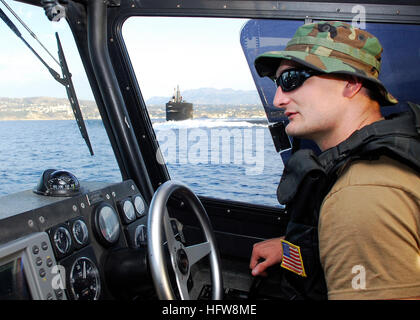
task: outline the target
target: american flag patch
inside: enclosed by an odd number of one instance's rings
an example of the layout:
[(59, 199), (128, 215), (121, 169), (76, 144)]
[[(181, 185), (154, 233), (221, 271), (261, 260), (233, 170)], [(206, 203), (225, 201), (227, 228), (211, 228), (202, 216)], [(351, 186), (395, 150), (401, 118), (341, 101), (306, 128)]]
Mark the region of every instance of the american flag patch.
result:
[(300, 249), (300, 247), (293, 244), (287, 241), (283, 240), (282, 241), (283, 253), (283, 257), (282, 261), (281, 266), (282, 267), (297, 274), (301, 276), (306, 277), (306, 274), (304, 268), (301, 254)]

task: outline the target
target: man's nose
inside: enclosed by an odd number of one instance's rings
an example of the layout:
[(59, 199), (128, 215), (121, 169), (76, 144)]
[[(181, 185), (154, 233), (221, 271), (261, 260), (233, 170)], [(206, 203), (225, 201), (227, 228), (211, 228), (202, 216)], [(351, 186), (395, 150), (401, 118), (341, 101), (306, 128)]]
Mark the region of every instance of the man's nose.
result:
[(273, 101), (273, 106), (279, 108), (284, 108), (290, 101), (289, 95), (285, 93), (280, 86), (279, 86), (276, 91)]

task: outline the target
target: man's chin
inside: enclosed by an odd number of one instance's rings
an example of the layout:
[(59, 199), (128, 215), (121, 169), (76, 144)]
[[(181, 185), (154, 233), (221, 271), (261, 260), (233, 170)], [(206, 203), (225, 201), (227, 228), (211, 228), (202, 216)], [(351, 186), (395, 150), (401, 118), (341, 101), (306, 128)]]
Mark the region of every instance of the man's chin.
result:
[(300, 130), (297, 128), (296, 128), (289, 123), (286, 127), (285, 130), (285, 131), (287, 135), (292, 137), (297, 138), (307, 139), (307, 134), (301, 130)]

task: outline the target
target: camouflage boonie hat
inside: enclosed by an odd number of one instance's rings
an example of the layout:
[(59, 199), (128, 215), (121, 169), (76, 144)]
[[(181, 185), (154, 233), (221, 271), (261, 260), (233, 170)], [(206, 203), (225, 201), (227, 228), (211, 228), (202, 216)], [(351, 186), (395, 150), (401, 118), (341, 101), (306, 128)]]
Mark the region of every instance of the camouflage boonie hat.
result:
[(394, 105), (398, 102), (386, 89), (378, 78), (381, 64), (381, 54), (383, 49), (378, 39), (371, 34), (365, 31), (354, 27), (347, 23), (336, 21), (306, 24), (298, 28), (294, 36), (288, 43), (284, 51), (273, 51), (267, 52), (257, 57), (255, 61), (255, 66), (258, 73), (261, 77), (267, 76), (274, 78), (276, 71), (280, 64), (281, 59), (291, 60), (310, 68), (326, 73), (341, 74), (349, 74), (370, 81), (365, 85), (374, 90), (380, 98), (380, 105)]

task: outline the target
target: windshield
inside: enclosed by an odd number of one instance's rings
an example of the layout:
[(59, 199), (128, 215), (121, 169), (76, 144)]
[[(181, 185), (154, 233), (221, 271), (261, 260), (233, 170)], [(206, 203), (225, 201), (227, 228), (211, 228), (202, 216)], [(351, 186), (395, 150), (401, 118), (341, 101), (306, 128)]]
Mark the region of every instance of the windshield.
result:
[(132, 17), (125, 22), (122, 30), (125, 43), (160, 146), (162, 156), (159, 160), (166, 164), (171, 178), (185, 183), (199, 195), (215, 198), (272, 206), (279, 206), (276, 195), (276, 190), (283, 168), (283, 164), (280, 155), (276, 153), (270, 133), (268, 129), (266, 116), (240, 44), (240, 30), (248, 20), (240, 19), (149, 17)]
[[(55, 32), (58, 32), (85, 122), (88, 134), (93, 147), (94, 156), (90, 155), (89, 150), (80, 133), (67, 97), (65, 87), (54, 80), (48, 71), (16, 35), (0, 20), (0, 28), (1, 40), (4, 45), (0, 51), (0, 122), (0, 135), (1, 139), (0, 150), (0, 196), (28, 189), (34, 189), (45, 169), (57, 169), (68, 170), (80, 180), (90, 180), (108, 182), (121, 182), (121, 175), (91, 91), (69, 27), (64, 18), (59, 22), (50, 22), (45, 15), (43, 9), (13, 2), (10, 6), (37, 36), (40, 41), (54, 56), (57, 52)], [(61, 75), (61, 68), (19, 24), (17, 20), (2, 6), (3, 10), (20, 30), (23, 36), (52, 68)]]

